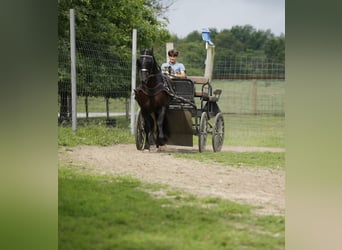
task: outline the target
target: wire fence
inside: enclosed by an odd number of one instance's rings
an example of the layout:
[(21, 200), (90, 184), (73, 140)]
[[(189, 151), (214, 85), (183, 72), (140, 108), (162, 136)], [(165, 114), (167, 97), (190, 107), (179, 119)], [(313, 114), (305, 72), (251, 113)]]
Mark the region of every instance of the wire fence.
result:
[[(267, 119), (265, 115), (277, 116), (284, 123), (285, 109), (285, 65), (269, 61), (261, 57), (235, 57), (222, 58), (214, 62), (212, 87), (222, 89), (222, 94), (218, 104), (222, 112), (226, 115), (241, 117), (252, 114), (253, 118), (248, 122), (243, 117), (239, 120), (231, 119), (231, 126), (244, 127), (241, 119), (250, 124), (247, 129), (262, 130), (266, 128), (264, 123), (260, 129), (260, 119)], [(77, 102), (77, 118), (81, 120), (99, 117), (108, 122), (115, 120), (115, 116), (124, 116), (129, 120), (131, 84), (131, 56), (121, 56), (117, 49), (109, 46), (82, 41), (76, 41)], [(71, 119), (70, 47), (68, 41), (58, 40), (58, 118), (59, 124), (68, 123)], [(202, 61), (187, 62), (186, 66), (188, 75), (204, 75), (204, 57)], [(160, 54), (165, 55), (165, 49), (159, 48)], [(281, 135), (278, 140), (283, 140)], [(282, 126), (278, 122), (276, 126)]]
[[(77, 95), (80, 100), (84, 99), (86, 118), (88, 118), (90, 113), (94, 112), (99, 113), (104, 110), (109, 113), (109, 99), (127, 99), (130, 95), (131, 73), (131, 61), (113, 52), (114, 49), (108, 46), (82, 41), (76, 41), (76, 51)], [(59, 104), (59, 121), (62, 122), (66, 120), (70, 120), (71, 110), (71, 92), (69, 43), (60, 39), (58, 46), (59, 57), (58, 66), (58, 82)], [(96, 98), (100, 100), (104, 100), (106, 104), (106, 109), (101, 109), (99, 104), (92, 103)], [(83, 117), (83, 114), (78, 114), (78, 116)]]
[(252, 80), (258, 79), (265, 80), (285, 80), (285, 69), (284, 64), (273, 62), (264, 57), (236, 56), (230, 56), (220, 60), (216, 62), (216, 66), (213, 71), (213, 79)]

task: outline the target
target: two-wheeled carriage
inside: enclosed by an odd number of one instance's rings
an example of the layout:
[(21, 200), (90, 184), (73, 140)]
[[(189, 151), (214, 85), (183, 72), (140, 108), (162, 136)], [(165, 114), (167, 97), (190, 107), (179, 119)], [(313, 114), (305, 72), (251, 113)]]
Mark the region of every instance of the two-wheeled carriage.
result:
[[(169, 136), (167, 142), (168, 145), (193, 146), (193, 136), (197, 136), (199, 152), (204, 152), (206, 148), (206, 144), (208, 135), (211, 135), (212, 146), (215, 153), (221, 151), (224, 139), (224, 119), (220, 109), (217, 103), (220, 97), (222, 91), (219, 89), (213, 90), (208, 78), (202, 77), (187, 77), (186, 79), (182, 78), (172, 78), (172, 84), (175, 95), (170, 102), (166, 114), (167, 123), (169, 132)], [(136, 124), (136, 141), (137, 149), (142, 149), (146, 138), (144, 130), (144, 121), (139, 111)], [(196, 92), (196, 86), (198, 89)]]

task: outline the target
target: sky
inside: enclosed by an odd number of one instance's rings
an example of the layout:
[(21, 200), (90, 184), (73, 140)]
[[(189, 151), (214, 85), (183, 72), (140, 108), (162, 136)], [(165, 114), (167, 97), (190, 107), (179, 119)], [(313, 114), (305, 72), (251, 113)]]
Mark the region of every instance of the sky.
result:
[(174, 3), (166, 14), (169, 20), (169, 23), (167, 27), (171, 34), (176, 34), (179, 38), (183, 38), (193, 31), (201, 32), (203, 28), (216, 28), (218, 32), (224, 29), (229, 29), (233, 26), (238, 25), (240, 26), (249, 25), (253, 26), (257, 30), (270, 30), (274, 35), (278, 36), (282, 33), (285, 34), (285, 0), (173, 0)]

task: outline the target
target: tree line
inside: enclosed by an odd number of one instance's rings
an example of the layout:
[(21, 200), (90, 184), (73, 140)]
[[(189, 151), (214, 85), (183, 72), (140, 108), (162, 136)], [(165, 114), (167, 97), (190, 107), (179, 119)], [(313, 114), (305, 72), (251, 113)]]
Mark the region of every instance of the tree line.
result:
[[(85, 0), (58, 0), (58, 35), (59, 39), (69, 39), (69, 9), (75, 9), (76, 18), (77, 39), (92, 42), (95, 44), (103, 44), (108, 46), (108, 50), (117, 55), (129, 57), (131, 52), (132, 34), (133, 29), (138, 29), (138, 46), (141, 48), (162, 47), (167, 42), (174, 42), (179, 50), (182, 51), (183, 60), (194, 61), (199, 59), (203, 60), (204, 51), (200, 31), (195, 31), (191, 32), (184, 38), (179, 38), (175, 35), (171, 35), (167, 28), (167, 13), (175, 0), (137, 0), (133, 1), (121, 0), (99, 0), (95, 1)], [(252, 25), (245, 25), (243, 26), (234, 26), (230, 29), (224, 29), (219, 31), (215, 28), (210, 28), (211, 39), (215, 44), (215, 56), (217, 60), (221, 59), (228, 56), (240, 55), (255, 56), (263, 56), (270, 60), (276, 61), (283, 64), (285, 60), (285, 35), (276, 36), (269, 30), (256, 30)]]

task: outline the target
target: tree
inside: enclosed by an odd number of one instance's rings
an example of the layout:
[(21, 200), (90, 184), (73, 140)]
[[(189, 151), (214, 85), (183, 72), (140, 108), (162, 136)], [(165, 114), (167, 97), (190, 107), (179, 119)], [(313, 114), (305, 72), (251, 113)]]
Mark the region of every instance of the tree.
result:
[(256, 31), (251, 34), (250, 39), (248, 43), (248, 48), (254, 50), (261, 50), (263, 49), (265, 44), (267, 41), (268, 40), (273, 38), (274, 36), (269, 29), (265, 31), (261, 30)]
[(99, 0), (95, 1), (85, 0), (60, 0), (58, 3), (58, 38), (69, 38), (69, 9), (74, 8), (76, 14), (75, 18), (77, 39), (84, 40), (96, 43), (107, 44), (124, 54), (129, 54), (131, 46), (131, 37), (133, 28), (139, 29), (138, 42), (139, 46), (150, 47), (158, 43), (163, 43), (171, 36), (166, 29), (167, 20), (163, 17), (163, 12), (169, 8), (157, 0), (137, 0), (133, 1), (119, 0)]
[(194, 31), (190, 33), (184, 38), (184, 42), (187, 42), (188, 43), (201, 41), (202, 37), (201, 39), (201, 35), (198, 31)]
[(281, 62), (285, 62), (285, 38), (284, 36), (280, 36), (280, 37), (273, 38), (267, 41), (267, 42), (265, 45), (265, 53), (268, 59), (272, 61)]
[[(92, 95), (96, 96), (101, 95), (107, 97), (127, 97), (130, 92), (130, 82), (127, 78), (128, 73), (126, 72), (129, 67), (122, 65), (122, 62), (128, 62), (130, 58), (132, 42), (132, 31), (134, 28), (138, 30), (138, 45), (141, 47), (150, 47), (164, 43), (171, 36), (166, 28), (167, 20), (164, 16), (165, 11), (171, 6), (172, 1), (158, 0), (136, 0), (132, 1), (122, 0), (99, 0), (95, 1), (87, 0), (58, 0), (58, 27), (59, 49), (59, 55), (69, 51), (69, 10), (74, 8), (75, 12), (76, 38), (77, 56), (78, 88), (79, 94), (87, 96)], [(70, 89), (70, 77), (68, 65), (63, 62), (59, 62), (59, 92), (61, 96), (68, 96), (64, 93)], [(85, 47), (78, 47), (84, 40), (87, 43)], [(63, 98), (64, 105), (67, 105), (66, 98)], [(89, 74), (89, 69), (90, 66), (94, 66)], [(105, 89), (106, 91), (99, 92), (98, 89)], [(109, 59), (112, 64), (107, 64)], [(90, 56), (89, 50), (93, 56)], [(101, 47), (100, 51), (97, 47)]]
[[(224, 76), (231, 73), (226, 70), (228, 69), (233, 70), (235, 75), (241, 73), (240, 71), (249, 71), (252, 66), (244, 62), (254, 62), (251, 64), (256, 64), (267, 59), (269, 59), (280, 64), (284, 64), (285, 56), (285, 39), (284, 35), (277, 37), (269, 30), (257, 30), (250, 25), (243, 26), (235, 26), (230, 29), (224, 29), (219, 32), (214, 28), (209, 29), (211, 38), (215, 45), (214, 75), (221, 76)], [(198, 31), (193, 31), (181, 40), (174, 36), (173, 41), (175, 45), (181, 52), (179, 60), (183, 62), (186, 66), (188, 75), (203, 75), (204, 68), (205, 50), (201, 35)], [(240, 66), (237, 68), (235, 63), (239, 63)], [(242, 57), (244, 60), (240, 61)]]

